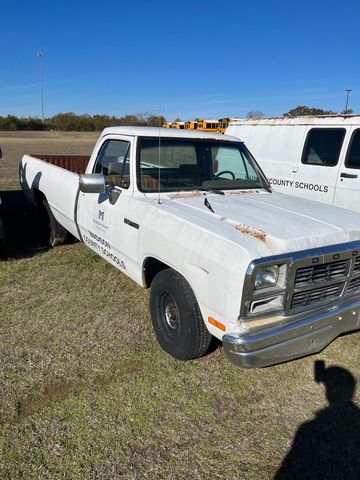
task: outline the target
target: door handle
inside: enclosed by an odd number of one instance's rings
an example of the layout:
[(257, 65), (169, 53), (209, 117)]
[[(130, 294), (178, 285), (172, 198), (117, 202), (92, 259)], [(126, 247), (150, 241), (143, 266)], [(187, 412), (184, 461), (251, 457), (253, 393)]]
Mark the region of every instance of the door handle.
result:
[(341, 172), (340, 177), (345, 178), (356, 178), (359, 176), (356, 174), (350, 174), (346, 173), (342, 173)]

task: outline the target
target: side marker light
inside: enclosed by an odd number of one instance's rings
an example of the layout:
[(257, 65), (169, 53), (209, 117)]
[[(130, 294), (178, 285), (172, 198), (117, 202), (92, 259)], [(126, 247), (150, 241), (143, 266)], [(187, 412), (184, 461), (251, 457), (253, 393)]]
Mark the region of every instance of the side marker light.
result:
[(226, 329), (225, 325), (213, 318), (209, 316), (208, 318), (208, 322), (221, 330), (225, 332), (226, 330)]

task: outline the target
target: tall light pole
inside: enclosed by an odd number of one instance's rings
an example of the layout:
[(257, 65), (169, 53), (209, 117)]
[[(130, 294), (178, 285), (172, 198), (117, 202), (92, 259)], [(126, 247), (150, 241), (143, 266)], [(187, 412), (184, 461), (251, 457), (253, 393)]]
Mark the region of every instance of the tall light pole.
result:
[(346, 100), (345, 111), (349, 110), (348, 109), (348, 107), (349, 95), (351, 91), (352, 93), (352, 89), (345, 89), (345, 92), (347, 92)]
[(44, 122), (44, 97), (43, 78), (43, 68), (42, 64), (44, 55), (44, 52), (38, 50), (37, 55), (39, 57), (40, 71), (40, 86), (41, 102), (42, 122), (43, 124)]

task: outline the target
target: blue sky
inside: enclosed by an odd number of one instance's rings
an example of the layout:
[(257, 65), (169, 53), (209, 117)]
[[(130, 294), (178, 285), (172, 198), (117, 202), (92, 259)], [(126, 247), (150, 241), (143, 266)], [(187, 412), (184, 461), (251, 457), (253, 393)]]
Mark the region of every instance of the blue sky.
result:
[(63, 0), (59, 2), (28, 0), (0, 0), (0, 115), (40, 116), (39, 60), (35, 53), (40, 50), (44, 51), (45, 116), (51, 116), (59, 112), (104, 113), (118, 116), (142, 112), (161, 113), (170, 120), (176, 118), (243, 116), (250, 110), (259, 110), (270, 116), (279, 115), (300, 104), (341, 111), (345, 103), (345, 88), (352, 88), (349, 107), (360, 113), (360, 38), (359, 30), (360, 2), (354, 0), (341, 2), (332, 0), (262, 1), (252, 0), (162, 1)]

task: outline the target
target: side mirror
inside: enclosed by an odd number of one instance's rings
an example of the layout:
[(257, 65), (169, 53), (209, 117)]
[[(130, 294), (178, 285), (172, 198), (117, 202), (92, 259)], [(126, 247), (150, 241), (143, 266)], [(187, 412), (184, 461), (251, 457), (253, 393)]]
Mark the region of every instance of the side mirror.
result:
[(101, 174), (84, 174), (80, 176), (79, 183), (79, 187), (81, 192), (86, 193), (102, 193), (106, 191), (106, 182), (105, 175)]

